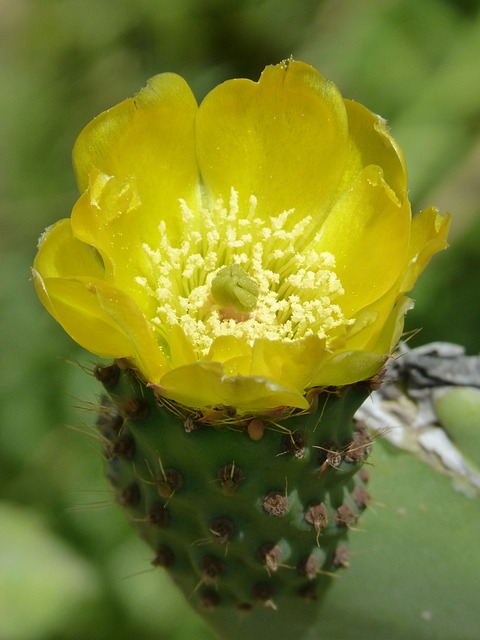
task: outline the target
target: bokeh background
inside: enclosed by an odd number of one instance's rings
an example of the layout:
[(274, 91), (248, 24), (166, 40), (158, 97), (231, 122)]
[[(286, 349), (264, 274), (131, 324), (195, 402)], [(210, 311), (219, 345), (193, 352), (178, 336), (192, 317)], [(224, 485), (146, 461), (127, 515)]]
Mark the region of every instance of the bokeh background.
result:
[[(75, 0), (0, 0), (0, 337), (0, 640), (160, 639), (165, 640), (210, 640), (211, 634), (183, 602), (160, 569), (150, 569), (151, 553), (133, 534), (105, 481), (100, 446), (89, 430), (95, 416), (98, 389), (90, 373), (94, 360), (76, 347), (42, 308), (34, 293), (29, 271), (39, 235), (48, 224), (68, 215), (77, 196), (69, 155), (78, 132), (96, 114), (138, 91), (151, 75), (172, 70), (185, 77), (200, 100), (214, 85), (233, 76), (257, 79), (264, 66), (291, 56), (309, 62), (338, 84), (344, 96), (356, 99), (386, 118), (406, 154), (410, 177), (410, 193), (414, 211), (429, 203), (453, 214), (451, 248), (436, 259), (414, 293), (417, 303), (408, 320), (408, 329), (422, 328), (413, 343), (443, 340), (460, 342), (472, 354), (480, 352), (480, 2), (474, 0)], [(419, 637), (471, 639), (468, 630), (455, 635), (415, 635)], [(331, 631), (331, 638), (350, 638), (348, 631)], [(463, 618), (475, 615), (469, 609), (456, 613)], [(428, 623), (429, 611), (421, 613)]]

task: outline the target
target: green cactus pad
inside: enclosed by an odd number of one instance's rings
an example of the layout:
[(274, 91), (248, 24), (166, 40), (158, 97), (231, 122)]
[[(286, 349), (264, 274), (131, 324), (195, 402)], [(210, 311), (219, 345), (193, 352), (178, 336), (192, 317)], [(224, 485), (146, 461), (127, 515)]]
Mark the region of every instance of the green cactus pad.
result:
[[(324, 390), (312, 393), (311, 412), (281, 410), (262, 416), (237, 416), (229, 408), (216, 408), (209, 417), (163, 400), (140, 382), (132, 371), (116, 364), (94, 370), (105, 389), (98, 424), (105, 446), (109, 480), (139, 533), (153, 550), (152, 565), (166, 567), (186, 596), (213, 624), (231, 609), (247, 620), (255, 611), (274, 612), (277, 623), (293, 608), (303, 612), (324, 595), (335, 571), (348, 566), (347, 535), (370, 500), (365, 484), (369, 476), (362, 467), (372, 444), (364, 425), (353, 420), (354, 413), (370, 391), (366, 382), (338, 390)], [(292, 638), (290, 631), (278, 630), (277, 637)]]

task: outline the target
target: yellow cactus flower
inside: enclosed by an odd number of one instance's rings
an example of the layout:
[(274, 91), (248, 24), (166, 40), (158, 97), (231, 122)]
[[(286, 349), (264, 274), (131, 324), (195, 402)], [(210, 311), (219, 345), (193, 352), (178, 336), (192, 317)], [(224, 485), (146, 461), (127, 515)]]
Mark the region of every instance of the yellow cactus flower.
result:
[(312, 387), (341, 386), (371, 377), (381, 369), (401, 335), (404, 315), (413, 303), (405, 296), (433, 254), (445, 247), (449, 221), (430, 207), (412, 218), (403, 155), (383, 120), (361, 105), (342, 98), (336, 86), (302, 62), (288, 61), (265, 69), (258, 83), (239, 78), (219, 85), (199, 105), (182, 77), (167, 73), (155, 76), (141, 92), (95, 118), (81, 133), (74, 149), (74, 163), (81, 195), (70, 216), (44, 231), (32, 271), (37, 292), (48, 311), (80, 345), (100, 356), (127, 359), (143, 379), (162, 396), (194, 408), (234, 407), (239, 414), (283, 407), (307, 408), (306, 391)]

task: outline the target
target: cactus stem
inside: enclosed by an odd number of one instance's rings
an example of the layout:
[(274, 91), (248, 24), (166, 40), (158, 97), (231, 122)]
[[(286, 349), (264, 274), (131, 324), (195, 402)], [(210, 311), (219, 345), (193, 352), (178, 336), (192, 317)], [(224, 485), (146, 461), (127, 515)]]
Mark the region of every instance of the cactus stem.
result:
[(106, 391), (97, 424), (106, 449), (107, 472), (118, 499), (143, 538), (154, 549), (153, 567), (165, 567), (220, 638), (231, 640), (264, 640), (266, 635), (277, 640), (304, 640), (316, 621), (319, 602), (326, 593), (336, 570), (349, 566), (346, 536), (371, 499), (364, 485), (369, 476), (360, 470), (372, 444), (364, 426), (352, 418), (369, 391), (367, 383), (313, 394), (312, 411), (287, 410), (264, 416), (237, 416), (226, 407), (213, 407), (207, 423), (199, 422), (199, 414), (158, 396), (138, 379), (134, 371), (114, 363), (111, 370), (101, 366), (94, 371)]

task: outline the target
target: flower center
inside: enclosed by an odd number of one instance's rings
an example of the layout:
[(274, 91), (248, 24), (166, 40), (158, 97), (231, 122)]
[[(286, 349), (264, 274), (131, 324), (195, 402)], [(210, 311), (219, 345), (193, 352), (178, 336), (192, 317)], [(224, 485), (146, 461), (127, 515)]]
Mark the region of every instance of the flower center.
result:
[(305, 240), (312, 224), (311, 215), (296, 221), (293, 210), (285, 211), (274, 217), (262, 218), (256, 214), (256, 198), (251, 195), (249, 211), (242, 215), (239, 210), (237, 193), (233, 188), (228, 206), (220, 199), (211, 207), (194, 214), (184, 202), (180, 202), (183, 219), (183, 235), (175, 247), (170, 242), (165, 221), (160, 222), (160, 246), (155, 248), (142, 244), (149, 266), (147, 274), (134, 278), (154, 300), (155, 314), (149, 319), (159, 335), (159, 343), (165, 343), (170, 325), (180, 325), (199, 356), (206, 356), (215, 337), (230, 335), (243, 339), (251, 346), (259, 338), (287, 341), (298, 340), (313, 334), (328, 341), (342, 327), (352, 322), (343, 317), (341, 308), (335, 301), (345, 293), (335, 271), (335, 257), (330, 253), (321, 251), (319, 233), (307, 244)]
[(257, 305), (259, 289), (257, 284), (244, 270), (239, 264), (233, 263), (232, 265), (221, 268), (213, 279), (211, 285), (211, 291), (214, 301), (220, 306), (221, 312), (224, 316), (233, 311), (242, 313), (253, 311)]

